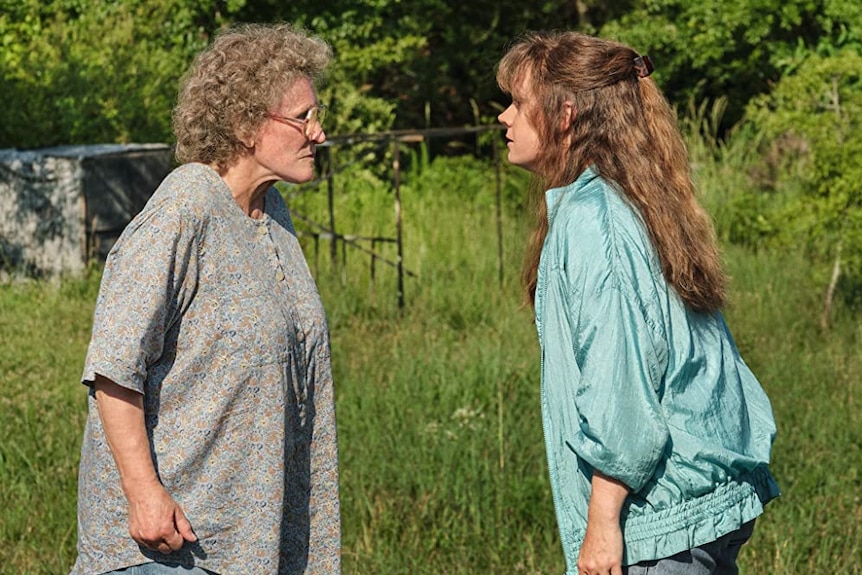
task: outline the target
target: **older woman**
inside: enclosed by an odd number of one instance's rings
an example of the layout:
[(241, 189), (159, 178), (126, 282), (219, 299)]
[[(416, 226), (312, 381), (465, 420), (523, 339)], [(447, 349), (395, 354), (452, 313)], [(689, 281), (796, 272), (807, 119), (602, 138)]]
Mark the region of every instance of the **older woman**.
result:
[(83, 444), (79, 478), (78, 555), (72, 574), (230, 573), (279, 574), (340, 572), (340, 537), (336, 437), (327, 322), (284, 201), (272, 186), (276, 181), (303, 182), (312, 179), (315, 148), (326, 140), (321, 124), (325, 107), (318, 103), (313, 82), (330, 61), (331, 51), (324, 42), (285, 25), (247, 25), (224, 31), (196, 60), (183, 85), (173, 119), (180, 167), (169, 175), (115, 245), (107, 261), (95, 313), (93, 331), (82, 380), (89, 388), (89, 412)]

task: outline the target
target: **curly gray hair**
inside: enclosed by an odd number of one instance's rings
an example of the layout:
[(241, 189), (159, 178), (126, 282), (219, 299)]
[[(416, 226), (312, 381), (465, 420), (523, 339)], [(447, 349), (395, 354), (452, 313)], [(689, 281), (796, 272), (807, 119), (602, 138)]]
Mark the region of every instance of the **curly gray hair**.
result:
[(279, 104), (289, 86), (300, 77), (319, 79), (332, 57), (331, 48), (325, 41), (286, 24), (241, 24), (220, 32), (210, 46), (198, 55), (181, 82), (178, 102), (173, 112), (173, 128), (176, 139), (176, 157), (181, 163), (198, 162), (226, 167), (235, 161), (244, 148), (243, 142), (253, 137), (265, 120), (267, 112)]

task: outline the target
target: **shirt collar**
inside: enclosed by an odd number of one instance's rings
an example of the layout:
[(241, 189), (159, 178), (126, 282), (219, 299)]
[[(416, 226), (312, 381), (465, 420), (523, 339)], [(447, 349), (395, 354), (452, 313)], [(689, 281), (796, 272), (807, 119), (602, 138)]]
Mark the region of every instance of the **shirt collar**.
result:
[(590, 183), (591, 181), (600, 176), (593, 165), (589, 165), (578, 177), (574, 182), (565, 186), (550, 189), (545, 192), (545, 195), (549, 224), (553, 221), (554, 216), (560, 203), (566, 195), (576, 194), (580, 190)]

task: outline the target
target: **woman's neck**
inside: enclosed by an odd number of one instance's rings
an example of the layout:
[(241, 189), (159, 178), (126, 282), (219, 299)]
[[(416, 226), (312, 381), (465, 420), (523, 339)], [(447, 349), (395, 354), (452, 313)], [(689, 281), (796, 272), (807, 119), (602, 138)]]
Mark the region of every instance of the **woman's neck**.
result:
[(274, 179), (258, 177), (249, 169), (250, 164), (240, 161), (225, 168), (212, 166), (228, 186), (234, 199), (239, 206), (250, 218), (257, 219), (263, 217), (265, 206), (265, 193), (275, 183)]

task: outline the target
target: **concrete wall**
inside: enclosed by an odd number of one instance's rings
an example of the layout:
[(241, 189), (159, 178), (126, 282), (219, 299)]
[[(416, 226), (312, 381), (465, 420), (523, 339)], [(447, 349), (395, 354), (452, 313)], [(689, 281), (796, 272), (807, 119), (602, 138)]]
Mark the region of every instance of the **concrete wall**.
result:
[(0, 271), (37, 277), (81, 273), (91, 258), (103, 259), (124, 227), (138, 212), (172, 167), (172, 149), (162, 144), (70, 146), (32, 150), (0, 150)]

